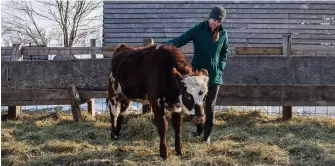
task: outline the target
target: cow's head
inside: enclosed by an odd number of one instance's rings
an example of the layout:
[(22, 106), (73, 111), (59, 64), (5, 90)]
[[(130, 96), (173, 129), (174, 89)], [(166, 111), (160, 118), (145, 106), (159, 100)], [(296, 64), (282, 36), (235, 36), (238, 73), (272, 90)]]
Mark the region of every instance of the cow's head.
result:
[(179, 101), (181, 105), (183, 112), (189, 115), (191, 115), (192, 119), (192, 122), (197, 124), (201, 124), (205, 122), (204, 101), (205, 96), (207, 95), (208, 89), (208, 81), (209, 79), (207, 70), (202, 69), (199, 71), (194, 72), (193, 74), (189, 75), (182, 76), (175, 68), (173, 72), (176, 78), (178, 78), (179, 83), (181, 91), (181, 95), (179, 97)]

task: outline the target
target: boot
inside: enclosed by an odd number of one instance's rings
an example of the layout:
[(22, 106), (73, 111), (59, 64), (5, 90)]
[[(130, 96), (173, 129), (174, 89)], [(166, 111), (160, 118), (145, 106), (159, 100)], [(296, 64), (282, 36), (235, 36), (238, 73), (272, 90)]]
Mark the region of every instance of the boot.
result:
[(204, 133), (204, 138), (203, 136), (204, 140), (202, 140), (208, 144), (212, 143), (211, 142), (210, 135), (212, 131), (212, 128), (214, 127), (211, 127), (205, 126)]

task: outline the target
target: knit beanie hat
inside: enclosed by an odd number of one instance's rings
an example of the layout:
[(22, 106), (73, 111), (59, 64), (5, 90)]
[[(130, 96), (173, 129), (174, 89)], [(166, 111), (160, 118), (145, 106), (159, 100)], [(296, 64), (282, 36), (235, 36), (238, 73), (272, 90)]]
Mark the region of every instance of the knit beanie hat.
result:
[(221, 6), (217, 6), (213, 8), (210, 13), (209, 18), (218, 20), (223, 21), (226, 15), (226, 10)]

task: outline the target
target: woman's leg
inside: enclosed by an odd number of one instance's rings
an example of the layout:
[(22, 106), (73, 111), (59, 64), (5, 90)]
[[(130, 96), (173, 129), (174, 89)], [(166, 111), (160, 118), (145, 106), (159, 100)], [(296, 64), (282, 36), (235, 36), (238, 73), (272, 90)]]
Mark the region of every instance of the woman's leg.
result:
[(205, 106), (206, 120), (204, 127), (204, 141), (208, 143), (210, 143), (210, 135), (212, 131), (213, 127), (214, 120), (215, 114), (215, 109), (216, 101), (220, 85), (214, 84), (209, 84), (208, 91), (208, 95), (205, 102)]

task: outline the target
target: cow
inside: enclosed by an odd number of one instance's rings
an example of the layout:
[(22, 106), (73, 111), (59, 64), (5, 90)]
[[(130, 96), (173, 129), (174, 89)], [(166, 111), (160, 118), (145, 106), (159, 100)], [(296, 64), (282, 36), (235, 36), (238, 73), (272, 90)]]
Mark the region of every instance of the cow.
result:
[(121, 125), (124, 117), (129, 109), (132, 101), (139, 101), (151, 105), (154, 116), (155, 123), (160, 137), (160, 157), (165, 160), (167, 156), (166, 136), (168, 123), (165, 115), (165, 111), (170, 111), (172, 115), (171, 121), (175, 132), (175, 150), (177, 155), (182, 155), (181, 136), (181, 112), (191, 115), (191, 121), (197, 124), (203, 124), (205, 121), (205, 115), (203, 107), (204, 98), (208, 91), (207, 87), (208, 81), (208, 72), (204, 69), (198, 70), (192, 69), (191, 65), (185, 60), (184, 56), (177, 48), (172, 45), (163, 45), (157, 49), (156, 45), (138, 46), (130, 46), (124, 43), (120, 43), (116, 48), (112, 58), (111, 71), (108, 83), (108, 95), (106, 99), (108, 110), (109, 108), (111, 119), (111, 138), (118, 139), (120, 135)]

